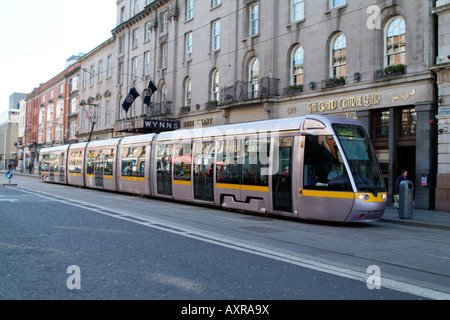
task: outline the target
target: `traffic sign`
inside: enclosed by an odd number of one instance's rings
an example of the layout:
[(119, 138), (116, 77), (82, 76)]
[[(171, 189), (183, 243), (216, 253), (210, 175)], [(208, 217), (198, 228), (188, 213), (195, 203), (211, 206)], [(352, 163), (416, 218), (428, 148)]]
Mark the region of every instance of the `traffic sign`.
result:
[(7, 171), (6, 174), (6, 178), (8, 179), (12, 179), (13, 175), (13, 172), (11, 171)]

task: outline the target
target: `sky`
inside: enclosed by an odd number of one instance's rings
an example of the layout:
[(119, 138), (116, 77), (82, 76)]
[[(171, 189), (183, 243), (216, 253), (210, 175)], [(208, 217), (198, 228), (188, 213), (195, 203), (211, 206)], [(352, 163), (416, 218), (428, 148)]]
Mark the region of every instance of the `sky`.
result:
[(79, 53), (87, 53), (111, 37), (111, 31), (116, 25), (116, 0), (14, 0), (2, 0), (2, 8), (0, 12), (0, 112), (7, 110), (9, 103), (9, 96), (15, 92), (29, 93), (41, 83), (46, 82), (64, 70), (67, 58)]

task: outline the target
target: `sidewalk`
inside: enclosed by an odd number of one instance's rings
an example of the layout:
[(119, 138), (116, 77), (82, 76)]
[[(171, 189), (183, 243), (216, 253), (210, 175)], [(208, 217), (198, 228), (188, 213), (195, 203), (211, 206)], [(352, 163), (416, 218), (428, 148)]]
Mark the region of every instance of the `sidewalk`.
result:
[[(450, 230), (450, 212), (440, 212), (429, 210), (417, 209), (413, 208), (413, 217), (410, 219), (400, 219), (398, 215), (398, 209), (388, 205), (382, 218), (382, 222), (394, 223), (398, 224), (414, 226), (418, 226), (437, 229)], [(13, 171), (14, 175), (31, 177), (38, 178), (37, 169), (34, 174), (24, 173), (16, 171)], [(5, 176), (7, 170), (0, 170), (0, 182), (2, 181), (6, 185), (8, 181)]]
[(413, 217), (410, 219), (400, 219), (398, 215), (398, 209), (393, 207), (388, 206), (382, 218), (382, 221), (407, 225), (415, 226), (419, 226), (438, 229), (450, 230), (450, 212), (441, 212), (429, 210), (417, 209), (413, 208)]

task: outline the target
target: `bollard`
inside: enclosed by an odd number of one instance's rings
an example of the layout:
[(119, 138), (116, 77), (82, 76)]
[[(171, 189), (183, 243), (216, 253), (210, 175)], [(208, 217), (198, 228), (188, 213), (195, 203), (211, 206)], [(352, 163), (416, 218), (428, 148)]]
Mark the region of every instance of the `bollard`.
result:
[(400, 220), (401, 219), (411, 219), (413, 216), (413, 209), (414, 195), (413, 197), (414, 188), (413, 183), (409, 180), (405, 180), (400, 183), (399, 190), (399, 208), (398, 212)]

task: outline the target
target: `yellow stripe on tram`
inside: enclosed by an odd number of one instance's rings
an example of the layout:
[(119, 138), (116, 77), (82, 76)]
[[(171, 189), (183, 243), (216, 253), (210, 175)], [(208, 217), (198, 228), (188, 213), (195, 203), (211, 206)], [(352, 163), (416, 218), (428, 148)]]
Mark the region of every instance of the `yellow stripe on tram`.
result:
[(352, 192), (336, 192), (328, 191), (308, 190), (303, 190), (303, 196), (315, 197), (330, 198), (350, 199), (354, 199), (355, 197), (354, 193)]
[(215, 185), (218, 188), (230, 189), (248, 191), (268, 192), (269, 192), (269, 187), (259, 186), (242, 185), (232, 184), (227, 184), (219, 183)]

